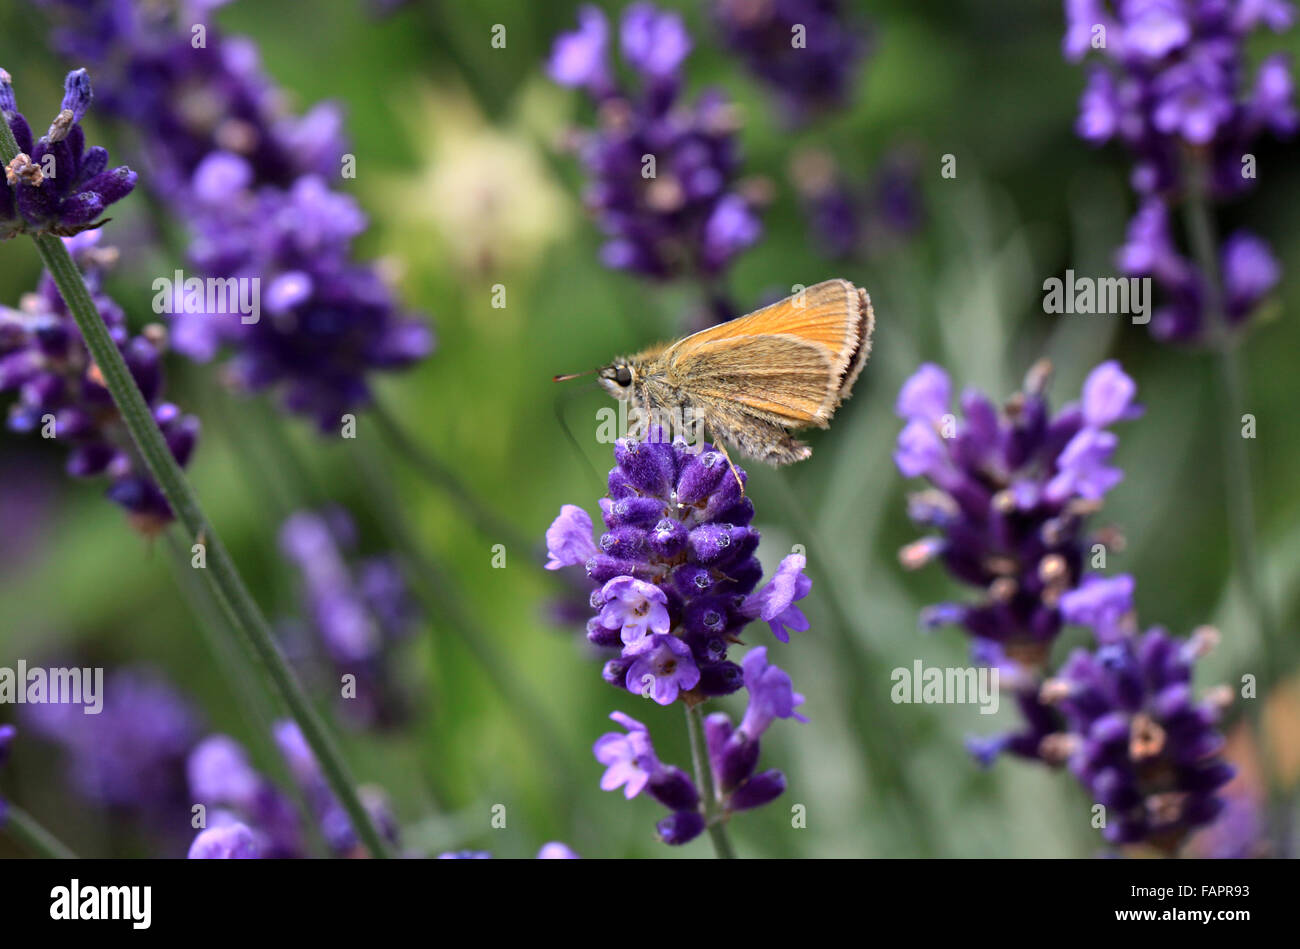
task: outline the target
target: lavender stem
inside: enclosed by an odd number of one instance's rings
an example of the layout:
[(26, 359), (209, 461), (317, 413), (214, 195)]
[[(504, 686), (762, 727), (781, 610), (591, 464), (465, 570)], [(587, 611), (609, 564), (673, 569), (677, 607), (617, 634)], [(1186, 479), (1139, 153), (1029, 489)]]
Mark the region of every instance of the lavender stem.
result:
[[(1210, 344), (1217, 354), (1216, 367), (1222, 392), (1223, 420), (1220, 426), (1224, 451), (1228, 518), (1242, 587), (1264, 654), (1264, 664), (1270, 676), (1283, 667), (1275, 623), (1260, 566), (1250, 463), (1244, 440), (1237, 433), (1245, 407), (1244, 390), (1240, 354), (1227, 320), (1209, 194), (1210, 170), (1203, 155), (1188, 162), (1189, 189), (1185, 217), (1190, 247), (1206, 282), (1206, 310)], [(1276, 805), (1276, 771), (1263, 717), (1263, 698), (1253, 701), (1249, 709), (1271, 798)]]
[(26, 811), (10, 803), (7, 808), (3, 829), (34, 854), (44, 859), (77, 859), (78, 856)]
[(717, 813), (717, 805), (711, 768), (703, 761), (703, 730), (699, 706), (687, 703), (685, 707), (695, 781), (701, 792), (705, 821), (717, 857), (723, 859), (734, 859), (736, 855), (727, 834), (725, 823)]
[[(233, 625), (246, 637), (319, 760), (322, 769), (371, 853), (377, 857), (388, 856), (387, 846), (362, 805), (333, 737), (312, 709), (306, 695), (276, 645), (266, 621), (243, 582), (232, 559), (203, 512), (118, 349), (99, 314), (80, 273), (61, 239), (46, 233), (33, 236), (39, 253), (77, 325), (87, 347), (141, 456), (191, 540), (206, 543), (209, 564), (203, 573)], [(0, 121), (0, 155), (7, 165), (18, 153), (17, 143), (7, 121)]]

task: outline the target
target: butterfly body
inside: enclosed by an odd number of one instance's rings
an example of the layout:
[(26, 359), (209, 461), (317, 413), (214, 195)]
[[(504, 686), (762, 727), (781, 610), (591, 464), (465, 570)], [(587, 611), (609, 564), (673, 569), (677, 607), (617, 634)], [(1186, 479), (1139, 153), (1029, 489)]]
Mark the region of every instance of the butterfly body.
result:
[(790, 434), (805, 427), (827, 428), (836, 409), (848, 395), (870, 352), (874, 316), (868, 294), (846, 280), (828, 280), (753, 313), (701, 331), (669, 345), (654, 347), (614, 362), (598, 371), (599, 382), (613, 397), (632, 401), (650, 420), (668, 413), (702, 422), (712, 435), (736, 446), (745, 456), (773, 465), (789, 464), (809, 458), (812, 449)]

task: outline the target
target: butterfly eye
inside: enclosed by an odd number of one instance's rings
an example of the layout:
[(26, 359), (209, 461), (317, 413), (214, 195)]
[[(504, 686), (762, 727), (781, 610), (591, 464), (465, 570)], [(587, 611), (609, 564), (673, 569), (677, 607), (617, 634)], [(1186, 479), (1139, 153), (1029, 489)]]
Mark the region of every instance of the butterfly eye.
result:
[(620, 365), (616, 367), (614, 377), (615, 382), (622, 387), (626, 387), (630, 385), (632, 381), (632, 376), (631, 372), (627, 366)]

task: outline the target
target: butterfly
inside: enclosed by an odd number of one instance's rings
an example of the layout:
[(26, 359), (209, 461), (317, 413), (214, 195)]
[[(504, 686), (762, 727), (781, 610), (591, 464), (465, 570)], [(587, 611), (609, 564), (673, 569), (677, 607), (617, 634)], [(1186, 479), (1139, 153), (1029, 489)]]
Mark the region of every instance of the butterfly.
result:
[[(790, 433), (808, 427), (827, 428), (837, 408), (848, 396), (870, 353), (874, 315), (868, 292), (843, 279), (829, 279), (749, 314), (693, 334), (671, 344), (658, 346), (613, 361), (595, 372), (602, 387), (618, 400), (630, 400), (646, 420), (670, 417), (698, 421), (717, 438), (734, 446), (745, 456), (777, 467), (809, 458), (812, 449)], [(736, 470), (724, 445), (722, 449), (734, 474)], [(557, 382), (574, 376), (557, 376)]]

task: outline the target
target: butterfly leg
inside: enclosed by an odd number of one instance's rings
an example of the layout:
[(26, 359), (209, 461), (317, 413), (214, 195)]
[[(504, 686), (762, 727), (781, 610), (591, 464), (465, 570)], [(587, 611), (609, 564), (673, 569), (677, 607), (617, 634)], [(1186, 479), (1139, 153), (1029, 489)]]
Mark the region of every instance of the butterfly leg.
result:
[(726, 448), (725, 443), (719, 438), (715, 438), (714, 442), (715, 446), (721, 450), (727, 462), (731, 472), (739, 486), (742, 498), (745, 494), (745, 485), (739, 474), (738, 470), (731, 460)]

